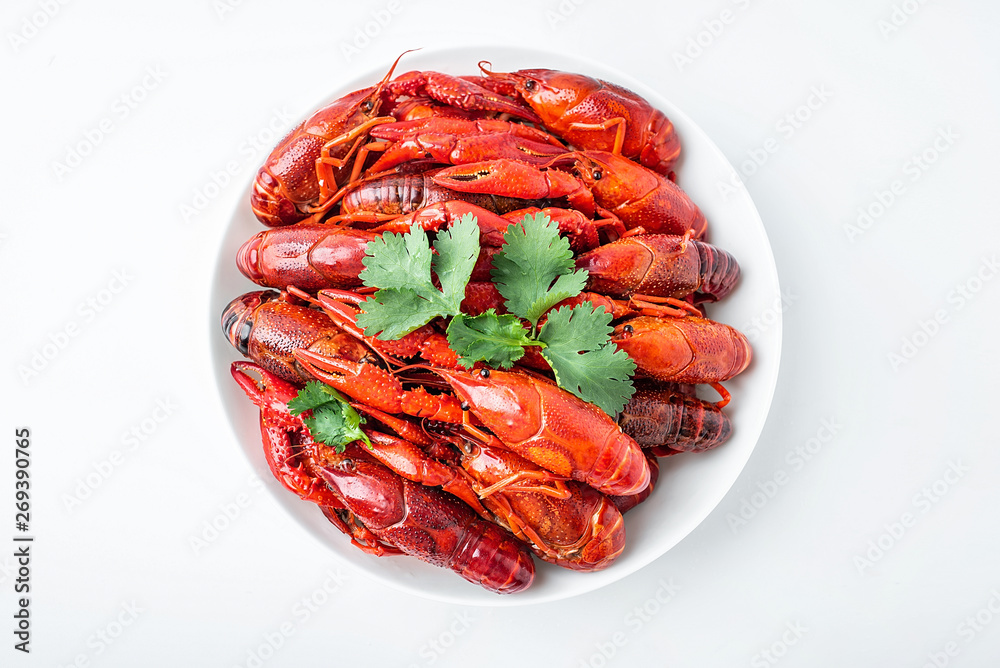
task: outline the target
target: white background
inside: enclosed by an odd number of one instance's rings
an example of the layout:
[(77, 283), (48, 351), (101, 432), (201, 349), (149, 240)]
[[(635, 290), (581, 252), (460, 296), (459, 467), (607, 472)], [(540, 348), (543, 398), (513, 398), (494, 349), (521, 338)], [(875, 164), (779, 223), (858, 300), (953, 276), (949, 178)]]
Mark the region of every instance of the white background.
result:
[[(173, 2), (156, 6), (110, 0), (66, 3), (15, 0), (0, 11), (2, 80), (0, 275), (5, 291), (0, 518), (13, 523), (14, 427), (32, 428), (32, 653), (14, 652), (14, 547), (0, 549), (0, 608), (3, 666), (250, 666), (328, 665), (781, 666), (990, 666), (1000, 657), (1000, 540), (994, 515), (1000, 500), (996, 427), (997, 275), (998, 11), (993, 3), (894, 1), (795, 3), (790, 1), (465, 3), (421, 2)], [(740, 172), (768, 230), (785, 299), (782, 362), (774, 402), (760, 441), (740, 479), (711, 516), (668, 554), (623, 581), (575, 599), (529, 607), (477, 608), (428, 601), (368, 580), (290, 520), (257, 480), (224, 416), (210, 365), (208, 337), (220, 335), (208, 303), (216, 253), (232, 211), (269, 148), (250, 144), (275, 119), (300, 117), (339, 83), (391, 62), (404, 48), (481, 45), (529, 46), (595, 59), (659, 90), (705, 130)], [(100, 129), (94, 150), (67, 171), (68, 152)], [(227, 508), (235, 517), (213, 540), (192, 544)], [(232, 182), (212, 189), (213, 176), (234, 160)], [(51, 354), (28, 373), (42, 349)]]

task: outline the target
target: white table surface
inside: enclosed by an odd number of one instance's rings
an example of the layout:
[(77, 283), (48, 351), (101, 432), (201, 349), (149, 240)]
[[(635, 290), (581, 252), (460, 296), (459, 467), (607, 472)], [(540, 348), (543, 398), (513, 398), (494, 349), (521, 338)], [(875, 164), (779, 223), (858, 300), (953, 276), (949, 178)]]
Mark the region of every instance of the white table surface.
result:
[[(553, 666), (994, 666), (1000, 659), (1000, 538), (993, 512), (1000, 504), (995, 418), (998, 308), (997, 156), (1000, 152), (999, 10), (989, 2), (805, 2), (746, 0), (705, 3), (573, 0), (452, 5), (438, 1), (331, 3), (205, 0), (154, 5), (113, 1), (14, 0), (0, 9), (2, 106), (0, 279), (6, 287), (0, 499), (6, 529), (0, 532), (0, 655), (4, 666), (548, 665)], [(707, 132), (741, 173), (769, 234), (784, 295), (782, 363), (773, 405), (758, 445), (736, 485), (701, 526), (662, 558), (620, 582), (579, 598), (527, 607), (483, 608), (428, 601), (372, 581), (341, 561), (284, 514), (248, 464), (223, 413), (209, 361), (209, 290), (220, 240), (246, 184), (276, 136), (343, 80), (390, 62), (405, 48), (479, 45), (538, 47), (601, 61), (661, 91)], [(14, 651), (14, 429), (32, 430), (31, 654)], [(212, 520), (226, 527), (203, 545), (192, 545)], [(234, 177), (216, 189), (209, 184), (232, 161)], [(90, 141), (95, 148), (76, 162), (68, 148)]]

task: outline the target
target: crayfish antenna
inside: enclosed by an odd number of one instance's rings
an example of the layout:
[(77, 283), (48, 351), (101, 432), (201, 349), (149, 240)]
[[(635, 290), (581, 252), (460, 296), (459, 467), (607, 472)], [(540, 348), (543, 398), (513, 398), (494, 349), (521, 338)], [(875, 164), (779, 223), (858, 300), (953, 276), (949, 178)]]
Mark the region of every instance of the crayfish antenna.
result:
[(419, 51), (422, 47), (412, 49), (408, 49), (399, 55), (384, 77), (376, 87), (377, 91), (379, 94), (390, 79), (402, 57), (409, 53)]

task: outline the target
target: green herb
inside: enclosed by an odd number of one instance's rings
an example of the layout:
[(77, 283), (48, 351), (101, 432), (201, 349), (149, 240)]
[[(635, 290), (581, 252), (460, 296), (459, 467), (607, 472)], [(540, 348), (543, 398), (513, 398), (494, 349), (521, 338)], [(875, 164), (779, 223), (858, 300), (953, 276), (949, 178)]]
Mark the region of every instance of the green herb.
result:
[[(426, 232), (416, 226), (404, 235), (388, 233), (368, 244), (363, 262), (365, 268), (359, 275), (366, 286), (380, 288), (372, 297), (361, 304), (362, 312), (357, 317), (357, 324), (370, 336), (375, 335), (384, 340), (397, 339), (440, 316), (453, 316), (459, 314), (466, 286), (480, 251), (478, 226), (475, 216), (467, 214), (438, 236), (432, 253)], [(441, 290), (432, 283), (432, 268), (441, 280)]]
[(542, 344), (529, 339), (520, 319), (513, 315), (497, 315), (494, 309), (489, 309), (483, 314), (476, 316), (459, 315), (454, 317), (448, 327), (447, 334), (450, 347), (460, 354), (460, 363), (467, 368), (471, 368), (476, 361), (484, 361), (491, 367), (508, 369), (524, 355), (524, 346)]
[(371, 448), (371, 442), (360, 428), (360, 424), (364, 422), (363, 418), (352, 408), (344, 397), (334, 389), (317, 381), (310, 381), (288, 404), (289, 412), (296, 416), (311, 413), (302, 418), (314, 441), (323, 443), (339, 452), (343, 452), (347, 444), (357, 440), (362, 440)]
[[(469, 369), (479, 360), (493, 367), (509, 368), (524, 355), (525, 346), (538, 346), (553, 370), (559, 385), (610, 414), (620, 411), (634, 392), (630, 377), (636, 368), (632, 360), (609, 341), (611, 315), (587, 302), (578, 306), (549, 312), (558, 303), (583, 291), (588, 272), (576, 269), (568, 240), (559, 236), (557, 224), (544, 214), (526, 215), (521, 225), (511, 224), (504, 236), (505, 246), (494, 256), (492, 276), (511, 314), (499, 315), (492, 309), (476, 317), (460, 313), (460, 304), (480, 250), (477, 218), (468, 213), (437, 238), (432, 252), (426, 233), (416, 227), (405, 235), (388, 234), (369, 244), (361, 278), (367, 286), (380, 288), (371, 299), (364, 302), (356, 323), (369, 335), (378, 334), (380, 339), (396, 339), (439, 316), (452, 318), (447, 330), (448, 344), (459, 356), (461, 364)], [(548, 312), (547, 320), (539, 331), (537, 322)], [(431, 269), (438, 277), (440, 289), (433, 283)], [(528, 320), (530, 331), (520, 320)]]
[(612, 415), (622, 410), (634, 392), (631, 376), (636, 368), (634, 361), (609, 340), (611, 315), (602, 308), (596, 308), (589, 301), (571, 308), (561, 307), (550, 313), (538, 336), (539, 340), (547, 345), (540, 352), (552, 368), (558, 384), (583, 399), (599, 406), (607, 413)]
[(521, 226), (512, 224), (504, 234), (505, 245), (494, 257), (492, 275), (499, 292), (504, 296), (508, 310), (530, 321), (533, 332), (541, 315), (558, 303), (581, 292), (586, 284), (587, 274), (585, 270), (575, 270), (575, 264), (569, 241), (558, 234), (558, 225), (545, 214), (539, 213), (534, 216), (526, 215)]

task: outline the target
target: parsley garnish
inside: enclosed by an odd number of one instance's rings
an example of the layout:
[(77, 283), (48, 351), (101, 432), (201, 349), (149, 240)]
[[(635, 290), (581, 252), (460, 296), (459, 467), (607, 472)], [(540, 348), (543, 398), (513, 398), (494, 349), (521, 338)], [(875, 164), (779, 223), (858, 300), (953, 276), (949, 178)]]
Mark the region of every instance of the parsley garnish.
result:
[(304, 423), (311, 433), (313, 440), (335, 448), (336, 452), (343, 452), (347, 444), (357, 440), (362, 440), (371, 448), (371, 442), (360, 428), (363, 419), (338, 391), (318, 381), (310, 381), (288, 404), (289, 412), (297, 416), (311, 411), (311, 415), (302, 417)]

